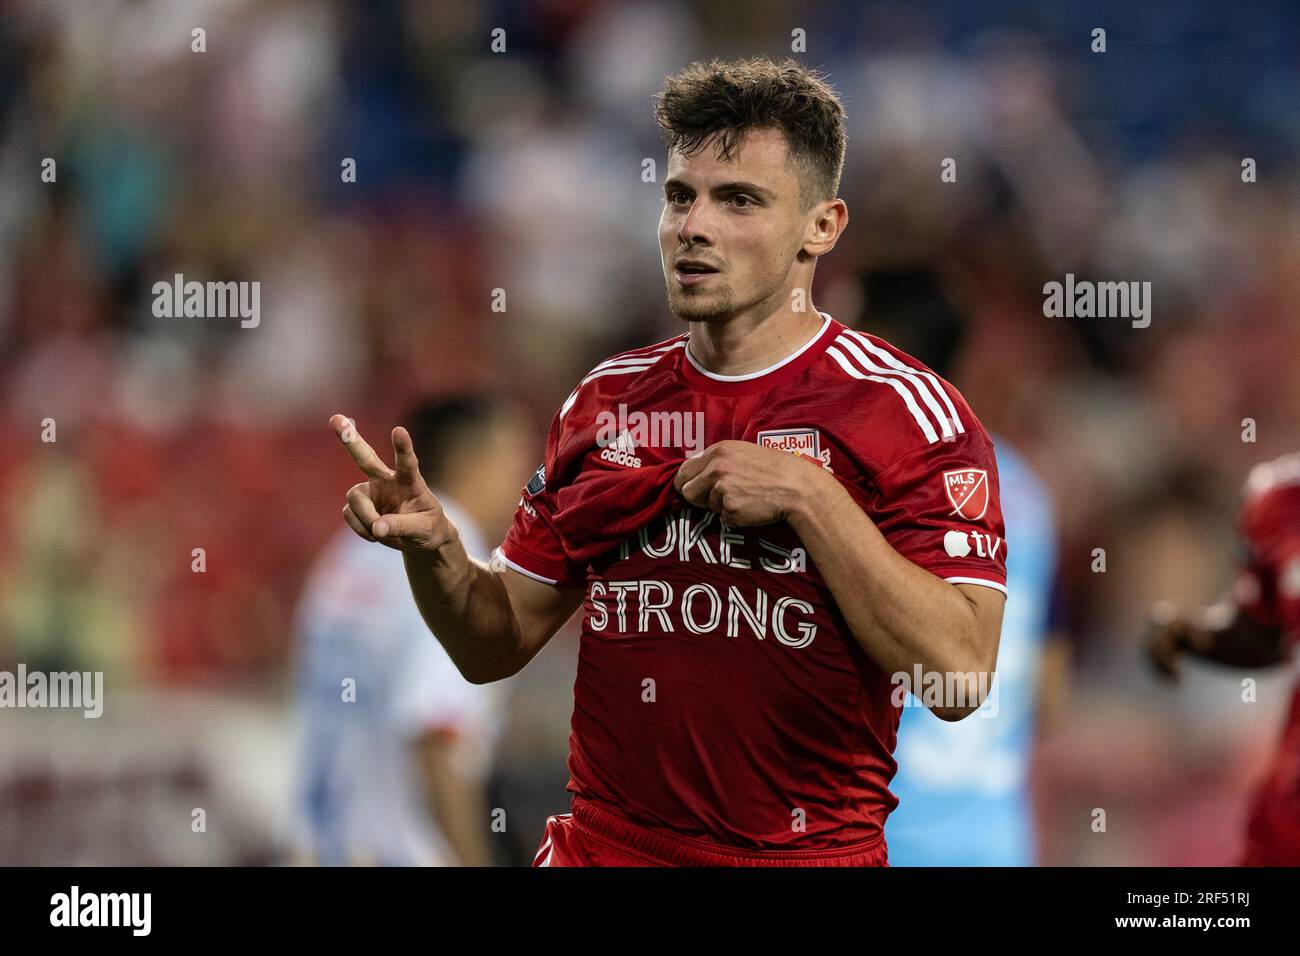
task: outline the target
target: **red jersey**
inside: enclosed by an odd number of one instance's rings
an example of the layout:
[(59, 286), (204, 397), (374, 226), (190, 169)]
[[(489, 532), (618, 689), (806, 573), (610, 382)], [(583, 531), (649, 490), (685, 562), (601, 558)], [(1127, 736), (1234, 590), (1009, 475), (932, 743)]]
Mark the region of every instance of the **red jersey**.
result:
[[(1241, 518), (1242, 535), (1246, 546), (1245, 568), (1236, 585), (1236, 599), (1245, 614), (1263, 626), (1280, 631), (1289, 650), (1300, 640), (1300, 452), (1255, 467), (1246, 485), (1246, 499)], [(1246, 863), (1300, 866), (1300, 684), (1296, 685), (1277, 753), (1257, 794), (1249, 822)]]
[(854, 331), (825, 315), (822, 327), (803, 347), (765, 371), (726, 377), (705, 370), (688, 351), (690, 333), (605, 360), (583, 379), (554, 417), (544, 463), (530, 481), (499, 554), (513, 569), (542, 581), (585, 590), (569, 762), (571, 792), (636, 824), (720, 845), (757, 850), (834, 849), (878, 838), (897, 800), (889, 790), (899, 715), (890, 678), (860, 649), (812, 559), (788, 524), (729, 528), (716, 513), (688, 505), (673, 489), (673, 478), (687, 455), (731, 438), (789, 451), (833, 473), (901, 555), (949, 582), (985, 585), (1005, 592), (1005, 546), (993, 444), (959, 393), (925, 366), (874, 336)]
[(1264, 626), (1282, 631), (1289, 644), (1300, 639), (1300, 452), (1255, 467), (1247, 481), (1241, 524), (1242, 536), (1246, 546), (1245, 569), (1237, 584), (1237, 601), (1252, 619)]

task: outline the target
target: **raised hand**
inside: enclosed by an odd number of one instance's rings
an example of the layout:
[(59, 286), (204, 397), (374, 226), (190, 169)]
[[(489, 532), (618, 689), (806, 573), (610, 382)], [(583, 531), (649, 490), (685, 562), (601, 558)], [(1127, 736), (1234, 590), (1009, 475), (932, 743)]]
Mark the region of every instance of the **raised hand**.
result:
[(361, 537), (404, 551), (434, 551), (457, 537), (457, 532), (423, 479), (409, 433), (402, 426), (394, 427), (391, 437), (396, 469), (389, 468), (374, 450), (359, 434), (353, 421), (339, 413), (330, 418), (331, 426), (367, 479), (349, 489), (343, 515), (346, 522)]

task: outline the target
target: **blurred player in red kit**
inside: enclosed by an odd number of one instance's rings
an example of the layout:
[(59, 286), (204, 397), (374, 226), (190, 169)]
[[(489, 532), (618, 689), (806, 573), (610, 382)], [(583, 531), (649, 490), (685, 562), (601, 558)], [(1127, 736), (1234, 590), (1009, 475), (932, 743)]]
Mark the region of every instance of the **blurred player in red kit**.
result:
[(843, 106), (821, 77), (796, 62), (759, 59), (693, 65), (668, 80), (656, 103), (668, 153), (659, 236), (669, 308), (690, 330), (669, 340), (616, 355), (590, 370), (552, 420), (544, 461), (524, 488), (510, 533), (487, 565), (469, 559), (435, 497), (423, 486), (405, 429), (393, 429), (395, 468), (389, 468), (340, 414), (330, 420), (368, 480), (351, 488), (343, 515), (356, 533), (402, 551), (415, 602), (463, 675), (473, 682), (496, 681), (518, 672), (580, 606), (582, 627), (569, 760), (572, 812), (549, 818), (535, 865), (886, 865), (885, 819), (898, 802), (889, 790), (905, 674), (945, 685), (925, 701), (944, 720), (962, 719), (981, 705), (995, 666), (1005, 594), (1005, 546), (993, 443), (952, 385), (878, 337), (851, 330), (811, 304), (816, 260), (833, 249), (849, 220), (838, 194), (846, 146)]
[[(1230, 666), (1253, 668), (1286, 664), (1300, 635), (1300, 452), (1254, 467), (1247, 481), (1240, 524), (1246, 552), (1243, 568), (1230, 593), (1218, 603), (1193, 615), (1178, 615), (1166, 604), (1155, 609), (1149, 652), (1160, 673), (1177, 678), (1179, 658), (1185, 653)], [(1243, 865), (1300, 866), (1300, 685), (1297, 681), (1278, 750), (1257, 792), (1248, 822)]]

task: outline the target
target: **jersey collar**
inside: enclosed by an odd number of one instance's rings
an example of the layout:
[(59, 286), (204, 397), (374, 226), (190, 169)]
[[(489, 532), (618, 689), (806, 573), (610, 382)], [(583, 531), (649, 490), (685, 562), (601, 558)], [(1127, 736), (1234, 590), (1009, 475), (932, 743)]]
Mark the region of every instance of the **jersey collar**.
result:
[(684, 378), (695, 388), (717, 394), (741, 394), (770, 388), (796, 374), (817, 359), (829, 344), (835, 333), (832, 326), (837, 324), (830, 315), (818, 310), (824, 321), (819, 329), (805, 342), (791, 354), (764, 369), (741, 375), (723, 375), (707, 370), (690, 354), (689, 343), (683, 350), (686, 358), (681, 367)]

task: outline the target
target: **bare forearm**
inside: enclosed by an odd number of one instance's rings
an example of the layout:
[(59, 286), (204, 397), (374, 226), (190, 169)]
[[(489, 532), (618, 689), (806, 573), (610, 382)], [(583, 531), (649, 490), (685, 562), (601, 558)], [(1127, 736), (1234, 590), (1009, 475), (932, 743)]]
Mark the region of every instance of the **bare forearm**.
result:
[(914, 564), (895, 551), (835, 478), (821, 473), (787, 518), (834, 595), (836, 603), (860, 645), (886, 673), (911, 673), (916, 664), (933, 673), (992, 672), (994, 664), (981, 640), (973, 605), (960, 590)]
[(464, 774), (457, 769), (454, 753), (458, 744), (454, 737), (435, 729), (425, 734), (414, 743), (416, 763), (421, 771), (424, 797), (430, 814), (453, 851), (459, 866), (490, 866), (492, 858), (487, 838), (487, 804), (482, 783), (479, 779)]
[(486, 835), (488, 828), (484, 819), (486, 802), (481, 785), (456, 780), (452, 785), (436, 797), (435, 812), (442, 829), (462, 866), (489, 866), (493, 862)]
[(425, 622), (465, 678), (473, 683), (484, 683), (510, 676), (518, 670), (523, 643), (520, 626), (503, 583), (486, 565), (469, 557), (458, 537), (432, 552), (403, 552), (407, 576), (418, 608)]
[(553, 588), (525, 597), (522, 613), (511, 595), (519, 592), (486, 566), (468, 557), (458, 532), (421, 474), (410, 434), (402, 426), (392, 429), (395, 468), (389, 468), (355, 429), (353, 421), (342, 414), (331, 416), (330, 424), (367, 480), (350, 487), (342, 514), (346, 523), (362, 538), (402, 552), (410, 587), (422, 617), (466, 680), (481, 684), (515, 674), (562, 623), (561, 614), (574, 610), (573, 597)]
[(1187, 640), (1189, 650), (1198, 656), (1225, 666), (1244, 668), (1274, 666), (1285, 662), (1286, 658), (1279, 632), (1259, 626), (1242, 613), (1233, 601), (1226, 599), (1194, 616), (1188, 625)]

